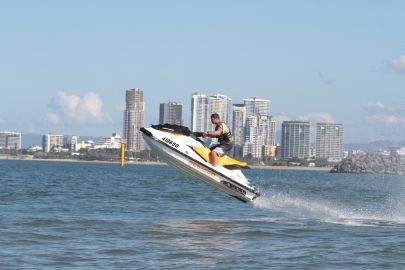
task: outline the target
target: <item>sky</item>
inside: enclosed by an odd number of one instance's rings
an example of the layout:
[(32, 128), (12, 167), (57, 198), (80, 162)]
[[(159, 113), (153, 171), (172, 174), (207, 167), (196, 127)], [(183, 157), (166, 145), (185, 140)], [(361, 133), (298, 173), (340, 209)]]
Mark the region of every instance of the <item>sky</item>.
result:
[(318, 122), (333, 122), (345, 124), (345, 142), (366, 142), (384, 139), (396, 141), (405, 140), (405, 36), (403, 32), (405, 1), (386, 1), (297, 1), (239, 1), (152, 1), (4, 1), (0, 2), (0, 130), (42, 134), (48, 132), (97, 136), (108, 136), (115, 132), (121, 133), (126, 89), (143, 88), (146, 105), (145, 125), (157, 123), (159, 118), (159, 102), (182, 101), (184, 124), (190, 125), (191, 94), (195, 92), (211, 95), (222, 94), (231, 97), (234, 103), (242, 103), (244, 98), (260, 97), (271, 100), (271, 114), (279, 125), (285, 120), (309, 120), (314, 124)]

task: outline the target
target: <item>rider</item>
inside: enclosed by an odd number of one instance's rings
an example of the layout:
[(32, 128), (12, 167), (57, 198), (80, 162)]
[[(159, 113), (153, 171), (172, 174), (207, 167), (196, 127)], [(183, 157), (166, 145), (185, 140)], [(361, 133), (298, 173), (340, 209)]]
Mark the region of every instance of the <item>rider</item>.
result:
[(211, 147), (211, 151), (209, 155), (211, 165), (216, 166), (216, 161), (218, 156), (223, 156), (232, 149), (233, 145), (233, 136), (229, 128), (225, 123), (221, 121), (220, 116), (216, 113), (211, 114), (211, 122), (216, 125), (215, 127), (215, 131), (208, 132), (204, 133), (204, 137), (205, 136), (218, 139), (219, 144), (215, 145), (216, 146)]

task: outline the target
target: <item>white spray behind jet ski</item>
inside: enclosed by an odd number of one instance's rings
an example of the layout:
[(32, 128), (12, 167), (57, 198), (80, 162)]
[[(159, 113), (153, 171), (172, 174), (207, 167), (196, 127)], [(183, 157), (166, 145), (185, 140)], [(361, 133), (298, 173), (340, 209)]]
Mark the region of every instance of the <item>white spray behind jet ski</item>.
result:
[(213, 166), (209, 163), (209, 159), (208, 155), (210, 151), (198, 137), (202, 135), (201, 133), (192, 133), (187, 127), (166, 124), (164, 125), (153, 125), (149, 128), (142, 128), (140, 129), (147, 144), (150, 146), (151, 150), (157, 154), (161, 160), (183, 172), (214, 187), (219, 190), (244, 202), (252, 201), (260, 195), (250, 184), (241, 171), (244, 168), (248, 168), (247, 163), (238, 161), (227, 156), (219, 157), (217, 161), (217, 166)]

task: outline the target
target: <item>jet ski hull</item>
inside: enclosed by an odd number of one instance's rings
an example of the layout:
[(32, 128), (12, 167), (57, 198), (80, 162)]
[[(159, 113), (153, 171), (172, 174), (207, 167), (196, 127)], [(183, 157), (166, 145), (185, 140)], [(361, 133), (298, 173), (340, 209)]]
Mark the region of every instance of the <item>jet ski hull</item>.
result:
[[(166, 136), (162, 139), (159, 135), (155, 137), (152, 130), (140, 129), (143, 133), (146, 143), (150, 146), (151, 150), (157, 154), (161, 160), (192, 177), (202, 181), (225, 193), (238, 199), (244, 202), (250, 202), (260, 195), (259, 193), (252, 188), (252, 187), (238, 181), (233, 172), (229, 176), (209, 164), (189, 155), (193, 150), (179, 147), (179, 144), (175, 143)], [(175, 148), (177, 145), (181, 150)]]

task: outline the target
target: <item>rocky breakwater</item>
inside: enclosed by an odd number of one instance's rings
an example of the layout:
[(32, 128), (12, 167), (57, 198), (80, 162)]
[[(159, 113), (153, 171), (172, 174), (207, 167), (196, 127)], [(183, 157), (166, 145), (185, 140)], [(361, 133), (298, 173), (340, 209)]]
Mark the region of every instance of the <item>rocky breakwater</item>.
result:
[(334, 166), (330, 172), (335, 173), (361, 173), (378, 174), (401, 175), (405, 175), (405, 156), (398, 155), (394, 154), (390, 155), (372, 154), (357, 154), (343, 160), (339, 163)]

